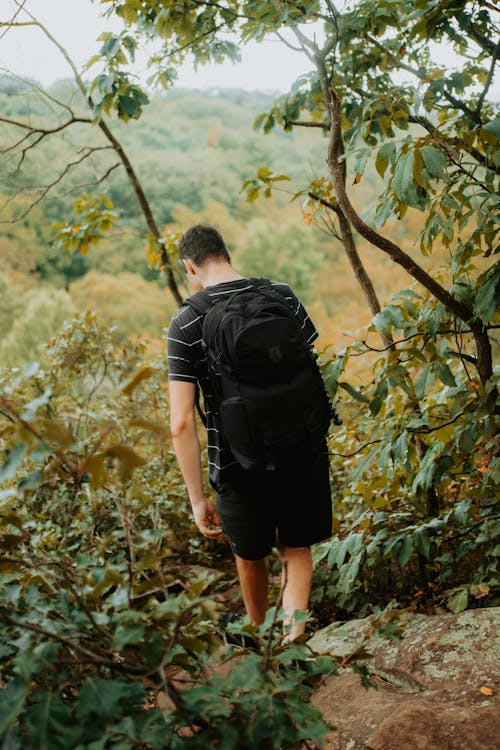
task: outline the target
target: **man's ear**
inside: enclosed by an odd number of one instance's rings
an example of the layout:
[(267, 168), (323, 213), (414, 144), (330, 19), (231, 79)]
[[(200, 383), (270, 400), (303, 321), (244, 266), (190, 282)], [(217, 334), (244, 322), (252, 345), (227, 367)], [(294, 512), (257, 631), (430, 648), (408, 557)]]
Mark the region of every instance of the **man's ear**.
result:
[(190, 259), (184, 259), (183, 261), (187, 275), (196, 275), (197, 271), (196, 267)]

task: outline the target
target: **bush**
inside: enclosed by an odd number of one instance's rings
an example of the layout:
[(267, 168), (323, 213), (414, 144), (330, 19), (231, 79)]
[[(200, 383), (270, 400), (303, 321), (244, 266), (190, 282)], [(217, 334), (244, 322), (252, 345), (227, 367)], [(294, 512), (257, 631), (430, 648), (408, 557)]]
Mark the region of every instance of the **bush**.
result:
[[(6, 457), (0, 469), (0, 544), (3, 551), (0, 582), (0, 651), (3, 665), (0, 701), (0, 734), (6, 747), (38, 750), (115, 748), (120, 750), (200, 747), (199, 743), (231, 750), (298, 750), (305, 740), (318, 743), (328, 727), (308, 701), (311, 689), (301, 681), (305, 670), (299, 666), (282, 675), (279, 667), (308, 654), (305, 646), (283, 650), (276, 642), (276, 621), (254, 634), (265, 646), (260, 656), (225, 650), (217, 634), (218, 610), (213, 595), (222, 573), (213, 569), (213, 560), (230, 555), (229, 548), (206, 540), (191, 544), (196, 535), (165, 425), (167, 410), (164, 360), (145, 361), (142, 342), (115, 347), (109, 329), (88, 312), (68, 321), (46, 351), (47, 368), (29, 364), (21, 374), (4, 370), (1, 379), (2, 446)], [(334, 660), (319, 658), (305, 671), (317, 675), (332, 671)], [(221, 655), (231, 663), (230, 675), (219, 677), (212, 672)], [(159, 708), (154, 699), (161, 692), (168, 697), (168, 706)]]

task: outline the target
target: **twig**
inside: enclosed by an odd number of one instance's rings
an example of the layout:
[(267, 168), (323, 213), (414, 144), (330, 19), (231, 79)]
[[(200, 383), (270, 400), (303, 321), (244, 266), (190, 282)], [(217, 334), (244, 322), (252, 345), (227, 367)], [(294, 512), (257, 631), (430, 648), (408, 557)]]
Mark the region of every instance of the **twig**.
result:
[(0, 35), (0, 42), (6, 34), (10, 29), (14, 23), (17, 17), (21, 12), (23, 8), (27, 1), (28, 0), (22, 0), (12, 18), (10, 22), (4, 24), (3, 22), (0, 26), (4, 26), (6, 27)]
[(362, 446), (354, 452), (349, 454), (345, 454), (334, 452), (329, 451), (329, 456), (336, 456), (344, 458), (348, 458), (352, 457), (356, 455), (360, 452), (364, 450), (369, 446), (383, 442), (382, 438), (367, 443)]

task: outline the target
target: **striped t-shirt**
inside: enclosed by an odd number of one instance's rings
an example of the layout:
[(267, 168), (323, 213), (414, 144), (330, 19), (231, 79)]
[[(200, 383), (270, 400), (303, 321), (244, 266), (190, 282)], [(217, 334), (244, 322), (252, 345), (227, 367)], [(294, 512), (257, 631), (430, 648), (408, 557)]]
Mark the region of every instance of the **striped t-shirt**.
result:
[[(223, 436), (214, 421), (213, 397), (206, 359), (202, 347), (202, 316), (189, 305), (183, 305), (170, 321), (167, 340), (169, 375), (169, 380), (198, 383), (203, 394), (204, 406), (207, 419), (207, 444), (209, 477), (212, 484), (216, 485), (222, 471), (237, 462), (224, 442)], [(311, 345), (318, 335), (316, 330), (305, 309), (290, 287), (284, 283), (272, 281), (271, 285), (288, 301), (304, 332), (304, 339)], [(248, 277), (207, 287), (206, 292), (215, 299), (223, 299), (236, 292), (254, 288)]]

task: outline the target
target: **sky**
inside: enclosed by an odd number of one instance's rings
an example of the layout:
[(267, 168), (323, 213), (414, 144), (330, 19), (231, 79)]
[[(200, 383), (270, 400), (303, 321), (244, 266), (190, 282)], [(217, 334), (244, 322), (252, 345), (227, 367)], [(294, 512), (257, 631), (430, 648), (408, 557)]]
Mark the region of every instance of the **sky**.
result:
[[(291, 50), (279, 42), (268, 41), (260, 44), (252, 44), (242, 49), (243, 63), (202, 66), (196, 72), (190, 63), (182, 67), (178, 81), (178, 86), (202, 89), (216, 87), (241, 88), (251, 90), (287, 91), (295, 80), (311, 68), (304, 55)], [(103, 6), (90, 0), (27, 0), (25, 7), (48, 28), (53, 35), (68, 51), (79, 69), (102, 45), (95, 40), (104, 30), (117, 31), (121, 28), (119, 21), (112, 23), (99, 17)], [(70, 76), (71, 71), (59, 52), (48, 41), (39, 29), (22, 28), (8, 30), (0, 40), (0, 66), (24, 77), (33, 78), (46, 87), (58, 79)], [(0, 20), (10, 19), (17, 8), (14, 0), (0, 0)], [(142, 70), (147, 66), (142, 58)], [(6, 30), (0, 30), (0, 36)]]
[[(251, 43), (242, 48), (242, 63), (236, 64), (227, 61), (223, 64), (202, 66), (195, 70), (190, 62), (181, 67), (177, 86), (202, 89), (213, 88), (239, 88), (249, 90), (287, 92), (296, 79), (311, 69), (311, 65), (303, 53), (295, 52), (278, 41), (269, 40), (259, 44)], [(101, 43), (95, 40), (104, 30), (117, 31), (122, 28), (118, 19), (111, 21), (100, 18), (103, 6), (96, 0), (25, 0), (25, 7), (45, 25), (53, 35), (68, 51), (79, 69), (99, 50)], [(59, 52), (47, 39), (39, 29), (25, 28), (5, 30), (0, 28), (0, 68), (37, 81), (47, 87), (56, 80), (71, 76), (71, 71)], [(435, 48), (432, 53), (436, 61), (452, 66), (459, 63), (452, 50)], [(0, 0), (0, 20), (10, 20), (18, 7), (14, 0)], [(489, 93), (490, 99), (500, 102), (500, 76), (497, 75)], [(146, 70), (146, 56), (139, 56), (139, 65), (136, 71), (145, 81), (149, 75)]]

